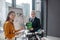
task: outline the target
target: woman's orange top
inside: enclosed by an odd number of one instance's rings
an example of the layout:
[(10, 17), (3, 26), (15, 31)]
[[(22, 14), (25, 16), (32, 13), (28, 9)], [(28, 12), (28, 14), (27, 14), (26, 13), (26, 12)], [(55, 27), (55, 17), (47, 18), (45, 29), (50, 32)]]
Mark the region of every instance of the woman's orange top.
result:
[(15, 30), (15, 28), (12, 22), (8, 21), (6, 21), (4, 25), (4, 33), (6, 38), (11, 38), (15, 37), (15, 32), (18, 32), (18, 30)]

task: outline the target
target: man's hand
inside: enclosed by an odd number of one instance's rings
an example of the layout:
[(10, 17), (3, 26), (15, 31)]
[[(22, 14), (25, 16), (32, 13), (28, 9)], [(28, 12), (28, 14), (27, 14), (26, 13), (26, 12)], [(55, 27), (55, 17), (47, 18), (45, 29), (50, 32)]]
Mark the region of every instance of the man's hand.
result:
[(32, 30), (33, 30), (33, 28), (29, 29)]

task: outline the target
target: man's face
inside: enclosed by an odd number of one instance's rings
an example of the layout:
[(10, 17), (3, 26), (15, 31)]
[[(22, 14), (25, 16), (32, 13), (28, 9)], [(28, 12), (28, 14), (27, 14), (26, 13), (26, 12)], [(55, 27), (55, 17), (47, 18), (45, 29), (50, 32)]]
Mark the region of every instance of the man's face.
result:
[(31, 15), (32, 18), (35, 18), (35, 12), (32, 12)]

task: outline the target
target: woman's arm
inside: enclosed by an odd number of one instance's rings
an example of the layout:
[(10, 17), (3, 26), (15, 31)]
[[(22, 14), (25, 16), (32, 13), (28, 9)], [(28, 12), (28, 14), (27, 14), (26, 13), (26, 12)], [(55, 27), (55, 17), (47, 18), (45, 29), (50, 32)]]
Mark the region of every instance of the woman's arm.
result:
[(24, 29), (23, 27), (19, 28), (21, 29), (15, 30), (15, 34), (16, 33)]
[(5, 23), (4, 26), (4, 31), (6, 37), (9, 33), (9, 23)]

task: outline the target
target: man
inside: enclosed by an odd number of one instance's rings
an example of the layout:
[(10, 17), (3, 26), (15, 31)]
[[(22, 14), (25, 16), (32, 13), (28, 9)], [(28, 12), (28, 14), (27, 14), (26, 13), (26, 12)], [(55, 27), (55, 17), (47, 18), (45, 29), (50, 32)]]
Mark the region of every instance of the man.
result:
[[(40, 22), (40, 19), (36, 17), (36, 15), (34, 9), (31, 13), (31, 18), (29, 18), (29, 21), (32, 22), (32, 29), (31, 27), (30, 32), (38, 32), (39, 29), (39, 32), (41, 28), (42, 29)], [(43, 37), (43, 33), (42, 32), (41, 37)]]
[(35, 16), (36, 15), (34, 9), (31, 14), (31, 18), (29, 18), (29, 21), (32, 22), (32, 26), (31, 30), (30, 28), (31, 32), (35, 32), (39, 30), (41, 27), (40, 23), (40, 19)]

